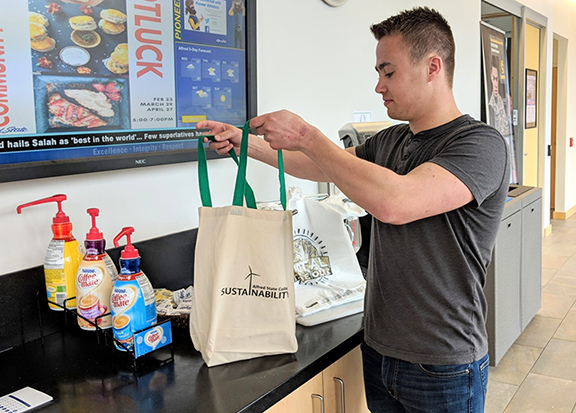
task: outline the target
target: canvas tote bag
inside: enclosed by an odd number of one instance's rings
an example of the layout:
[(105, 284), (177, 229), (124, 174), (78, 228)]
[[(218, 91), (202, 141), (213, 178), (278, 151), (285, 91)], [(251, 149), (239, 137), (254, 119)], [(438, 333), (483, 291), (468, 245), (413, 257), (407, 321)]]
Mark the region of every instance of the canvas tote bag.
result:
[[(246, 176), (249, 122), (244, 127), (232, 206), (212, 207), (211, 203), (205, 152), (201, 137), (198, 146), (198, 173), (202, 204), (199, 210), (199, 220), (194, 269), (194, 297), (190, 317), (190, 333), (195, 348), (200, 351), (206, 364), (211, 366), (268, 355), (296, 352), (294, 284), (293, 279), (292, 212), (286, 210), (286, 194), (281, 150), (278, 152), (280, 195), (283, 201), (284, 211), (257, 210), (253, 195), (246, 182)], [(244, 195), (248, 203), (243, 205)]]

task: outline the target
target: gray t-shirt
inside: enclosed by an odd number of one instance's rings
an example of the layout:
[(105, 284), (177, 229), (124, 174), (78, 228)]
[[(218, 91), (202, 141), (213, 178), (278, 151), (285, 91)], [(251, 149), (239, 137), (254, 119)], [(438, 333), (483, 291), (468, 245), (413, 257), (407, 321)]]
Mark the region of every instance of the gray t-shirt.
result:
[(483, 290), (486, 274), (508, 191), (509, 159), (507, 144), (497, 130), (464, 115), (446, 124), (414, 135), (407, 124), (396, 125), (382, 131), (355, 149), (357, 156), (392, 170), (401, 175), (406, 174), (424, 162), (433, 162), (451, 172), (469, 188), (475, 198), (472, 202), (456, 210), (402, 225), (385, 224), (373, 218), (365, 306), (365, 339), (368, 345), (384, 355), (422, 364), (461, 364), (476, 361), (488, 352), (487, 335), (485, 326), (487, 307)]

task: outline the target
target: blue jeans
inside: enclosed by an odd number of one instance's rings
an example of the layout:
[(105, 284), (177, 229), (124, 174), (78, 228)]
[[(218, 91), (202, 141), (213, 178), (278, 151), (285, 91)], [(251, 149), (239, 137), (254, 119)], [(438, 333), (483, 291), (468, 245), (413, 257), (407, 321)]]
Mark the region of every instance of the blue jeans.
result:
[(361, 347), (362, 351), (365, 388), (368, 406), (372, 413), (483, 413), (488, 380), (488, 355), (473, 363), (458, 365), (428, 365), (416, 364), (390, 357), (383, 356), (363, 342)]

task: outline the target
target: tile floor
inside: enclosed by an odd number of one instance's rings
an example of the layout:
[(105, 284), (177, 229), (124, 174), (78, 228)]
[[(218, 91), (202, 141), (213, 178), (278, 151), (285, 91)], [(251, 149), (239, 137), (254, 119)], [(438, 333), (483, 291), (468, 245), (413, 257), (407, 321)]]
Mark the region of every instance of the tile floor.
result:
[(576, 215), (573, 215), (569, 220), (552, 220), (552, 233), (543, 239), (542, 272), (542, 307), (526, 329), (504, 356), (497, 367), (490, 367), (486, 413), (576, 413)]

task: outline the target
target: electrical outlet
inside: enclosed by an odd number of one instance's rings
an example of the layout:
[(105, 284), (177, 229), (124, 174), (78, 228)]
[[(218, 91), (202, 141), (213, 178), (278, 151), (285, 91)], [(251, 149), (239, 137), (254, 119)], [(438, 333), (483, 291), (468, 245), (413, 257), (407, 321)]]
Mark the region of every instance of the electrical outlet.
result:
[(357, 123), (362, 122), (371, 122), (372, 118), (372, 112), (368, 111), (354, 111), (353, 114), (353, 122)]

